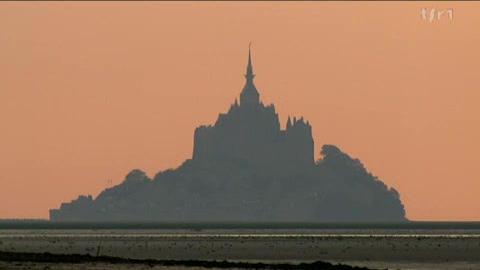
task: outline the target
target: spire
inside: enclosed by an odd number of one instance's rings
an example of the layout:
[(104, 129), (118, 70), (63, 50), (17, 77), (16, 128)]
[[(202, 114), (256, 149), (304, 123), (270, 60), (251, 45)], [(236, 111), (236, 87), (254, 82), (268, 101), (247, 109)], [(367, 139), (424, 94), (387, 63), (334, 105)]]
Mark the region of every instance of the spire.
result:
[(251, 57), (251, 44), (250, 42), (249, 47), (248, 62), (245, 76), (246, 80), (246, 83), (240, 95), (240, 106), (244, 105), (245, 104), (252, 104), (256, 105), (260, 104), (259, 98), (259, 94), (253, 82), (253, 78), (256, 76), (253, 73), (253, 69)]
[(287, 130), (291, 128), (292, 126), (291, 120), (289, 115), (288, 117), (287, 124), (286, 123), (286, 128)]
[(248, 61), (247, 70), (245, 76), (245, 77), (247, 80), (247, 82), (252, 82), (255, 75), (253, 73), (253, 68), (251, 58), (251, 41), (249, 44), (249, 50)]

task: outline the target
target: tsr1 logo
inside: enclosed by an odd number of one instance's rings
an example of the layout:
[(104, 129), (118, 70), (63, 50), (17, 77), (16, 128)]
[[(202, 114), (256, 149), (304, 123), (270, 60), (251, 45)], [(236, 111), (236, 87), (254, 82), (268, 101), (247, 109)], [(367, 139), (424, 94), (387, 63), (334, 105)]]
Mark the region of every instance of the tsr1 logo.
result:
[(449, 20), (452, 21), (453, 19), (453, 9), (438, 10), (434, 8), (429, 9), (425, 8), (421, 9), (421, 15), (423, 20), (428, 22), (431, 23), (435, 21), (445, 20)]

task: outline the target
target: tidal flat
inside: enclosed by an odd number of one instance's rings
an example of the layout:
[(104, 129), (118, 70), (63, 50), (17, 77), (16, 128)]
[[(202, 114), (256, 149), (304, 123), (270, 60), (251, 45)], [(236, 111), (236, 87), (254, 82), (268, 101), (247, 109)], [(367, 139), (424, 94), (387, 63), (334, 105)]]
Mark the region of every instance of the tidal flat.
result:
[[(171, 229), (153, 230), (124, 230), (120, 229), (80, 230), (4, 230), (0, 231), (0, 252), (68, 254), (89, 255), (93, 257), (106, 256), (143, 260), (164, 260), (185, 261), (189, 260), (206, 261), (219, 261), (274, 264), (286, 263), (290, 264), (309, 263), (318, 261), (377, 269), (408, 269), (412, 270), (443, 269), (480, 269), (480, 232), (469, 230), (384, 230), (380, 229), (368, 230), (271, 230), (267, 229), (259, 230), (250, 229), (232, 230), (213, 229), (209, 230), (175, 230)], [(0, 269), (154, 269), (158, 268), (181, 269), (204, 268), (199, 266), (166, 265), (118, 264), (114, 266), (104, 262), (91, 262), (80, 264), (19, 262), (12, 260), (1, 260)]]

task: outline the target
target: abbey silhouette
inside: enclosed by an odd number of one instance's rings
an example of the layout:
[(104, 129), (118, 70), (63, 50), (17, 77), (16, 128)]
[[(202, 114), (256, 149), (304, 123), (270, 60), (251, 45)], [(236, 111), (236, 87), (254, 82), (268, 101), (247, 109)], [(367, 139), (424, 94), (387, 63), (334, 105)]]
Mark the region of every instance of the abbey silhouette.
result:
[(267, 169), (272, 170), (289, 168), (303, 169), (314, 165), (314, 149), (311, 126), (302, 119), (288, 119), (285, 130), (281, 130), (278, 116), (273, 105), (265, 106), (260, 102), (260, 95), (254, 84), (254, 77), (250, 51), (249, 52), (248, 63), (245, 77), (246, 83), (240, 94), (240, 104), (236, 100), (226, 114), (220, 114), (214, 126), (201, 126), (195, 130), (193, 159), (198, 161), (233, 160), (240, 162), (246, 162), (257, 166), (261, 169)]
[(315, 162), (311, 125), (302, 118), (288, 118), (285, 129), (281, 129), (278, 116), (273, 105), (265, 106), (255, 85), (251, 53), (249, 49), (245, 86), (240, 94), (240, 103), (236, 99), (226, 114), (220, 114), (214, 125), (200, 126), (195, 130), (193, 156), (176, 169), (159, 172), (152, 181), (141, 170), (132, 170), (121, 184), (105, 190), (95, 199), (91, 196), (82, 196), (69, 203), (62, 203), (60, 209), (50, 209), (50, 219), (54, 221), (129, 221), (206, 222), (226, 221), (233, 222), (270, 222), (281, 221), (298, 222), (345, 221), (406, 221), (404, 208), (396, 190), (388, 187), (366, 170), (359, 160), (353, 159), (333, 145), (323, 145), (321, 153), (323, 158)]

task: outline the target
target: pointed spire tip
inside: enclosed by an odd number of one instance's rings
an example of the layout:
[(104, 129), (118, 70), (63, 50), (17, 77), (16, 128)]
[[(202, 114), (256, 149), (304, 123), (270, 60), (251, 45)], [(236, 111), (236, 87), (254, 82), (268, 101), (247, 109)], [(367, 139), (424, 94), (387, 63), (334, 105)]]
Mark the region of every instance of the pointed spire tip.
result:
[(246, 76), (247, 80), (251, 80), (256, 76), (253, 73), (253, 68), (251, 58), (251, 41), (249, 44), (248, 65), (247, 66), (247, 72), (245, 76)]

